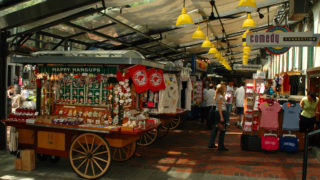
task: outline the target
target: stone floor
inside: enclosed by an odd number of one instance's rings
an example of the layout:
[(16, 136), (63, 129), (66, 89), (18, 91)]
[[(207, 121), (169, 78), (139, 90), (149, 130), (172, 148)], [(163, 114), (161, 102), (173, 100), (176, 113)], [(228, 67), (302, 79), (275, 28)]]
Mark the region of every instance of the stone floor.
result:
[[(150, 179), (156, 180), (169, 179), (195, 179), (199, 180), (203, 179), (232, 179), (236, 180), (241, 179), (301, 179), (302, 173), (302, 161), (303, 153), (301, 152), (290, 154), (282, 152), (275, 152), (271, 153), (263, 152), (254, 152), (242, 151), (240, 145), (240, 137), (241, 131), (232, 125), (226, 137), (226, 145), (229, 149), (229, 152), (219, 152), (215, 149), (210, 151), (207, 147), (210, 134), (210, 131), (205, 129), (204, 125), (196, 121), (187, 120), (178, 130), (170, 131), (168, 135), (160, 138), (150, 147), (138, 148), (137, 152), (141, 153), (142, 157), (134, 157), (125, 162), (112, 162), (112, 166), (108, 171), (101, 179), (135, 179), (139, 180)], [(0, 151), (0, 179), (12, 179), (27, 180), (44, 179), (48, 180), (55, 179), (80, 179), (73, 171), (69, 163), (68, 159), (62, 158), (59, 162), (54, 164), (48, 161), (43, 162), (37, 161), (35, 170), (31, 171), (18, 171), (14, 170), (14, 156), (4, 151)], [(308, 179), (320, 179), (320, 164), (316, 157), (310, 153), (308, 167)], [(233, 117), (232, 122), (237, 121)]]

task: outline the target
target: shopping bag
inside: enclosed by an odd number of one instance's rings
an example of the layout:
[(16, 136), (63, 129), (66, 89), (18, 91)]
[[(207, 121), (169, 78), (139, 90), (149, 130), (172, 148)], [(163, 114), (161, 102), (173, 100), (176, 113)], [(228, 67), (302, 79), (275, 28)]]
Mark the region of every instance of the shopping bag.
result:
[(279, 138), (275, 136), (262, 136), (261, 141), (261, 149), (269, 151), (275, 151), (279, 149)]
[(281, 137), (280, 140), (280, 149), (281, 151), (292, 152), (296, 152), (298, 149), (298, 139), (295, 137)]
[(242, 134), (241, 137), (241, 146), (242, 150), (255, 151), (261, 151), (261, 139), (256, 135)]

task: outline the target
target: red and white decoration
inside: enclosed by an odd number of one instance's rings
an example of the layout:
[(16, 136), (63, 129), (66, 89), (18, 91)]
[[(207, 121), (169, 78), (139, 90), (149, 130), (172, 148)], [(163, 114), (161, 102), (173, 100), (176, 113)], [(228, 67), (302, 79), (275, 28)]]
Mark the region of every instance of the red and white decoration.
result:
[(129, 68), (128, 70), (131, 78), (135, 86), (137, 94), (148, 90), (149, 88), (148, 78), (147, 74), (146, 67), (142, 65), (136, 65), (134, 66)]
[(149, 87), (152, 92), (158, 91), (166, 88), (163, 77), (163, 73), (161, 69), (157, 69), (153, 68), (147, 71), (149, 79)]

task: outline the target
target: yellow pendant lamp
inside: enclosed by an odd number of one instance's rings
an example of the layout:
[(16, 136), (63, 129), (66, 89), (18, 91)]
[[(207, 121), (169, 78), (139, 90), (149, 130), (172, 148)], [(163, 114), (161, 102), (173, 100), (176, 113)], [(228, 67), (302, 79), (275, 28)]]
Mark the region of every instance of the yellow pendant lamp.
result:
[(256, 25), (252, 18), (251, 17), (251, 13), (248, 13), (248, 15), (247, 19), (243, 22), (242, 27), (245, 28), (251, 28), (256, 27)]
[(186, 13), (185, 4), (185, 0), (184, 0), (182, 12), (181, 10), (181, 13), (177, 19), (176, 24), (177, 27), (184, 27), (189, 26), (194, 24), (192, 19), (191, 16)]
[(197, 30), (193, 33), (192, 38), (195, 39), (205, 39), (205, 35), (201, 30), (199, 24), (197, 27)]
[(201, 47), (206, 48), (210, 48), (212, 45), (211, 40), (210, 42), (208, 36), (206, 36), (206, 38), (204, 42), (202, 43)]
[(214, 53), (214, 57), (219, 60), (221, 58), (221, 54), (220, 53), (216, 53), (215, 55)]
[(255, 0), (240, 0), (240, 1), (237, 7), (240, 11), (249, 12), (253, 12), (257, 10), (257, 8)]
[(243, 49), (243, 52), (249, 52), (251, 48), (249, 46), (245, 46)]
[(202, 43), (201, 47), (206, 48), (211, 48), (212, 44), (208, 37), (208, 22), (207, 24), (207, 35), (205, 41)]
[(211, 49), (210, 47), (208, 54), (209, 53), (210, 54), (214, 54), (218, 53), (218, 51), (212, 43)]

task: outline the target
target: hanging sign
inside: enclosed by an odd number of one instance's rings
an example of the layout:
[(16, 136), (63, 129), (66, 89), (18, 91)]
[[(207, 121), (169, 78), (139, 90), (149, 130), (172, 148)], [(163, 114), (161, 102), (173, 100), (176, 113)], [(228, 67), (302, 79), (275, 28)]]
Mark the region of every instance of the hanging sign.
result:
[(279, 55), (284, 53), (288, 51), (292, 45), (288, 46), (283, 46), (282, 43), (280, 36), (286, 33), (290, 32), (291, 31), (287, 27), (278, 25), (279, 26), (273, 26), (269, 28), (266, 32), (267, 33), (248, 33), (246, 38), (246, 42), (248, 46), (263, 47), (265, 47), (266, 51), (270, 53), (271, 54)]
[(262, 68), (262, 65), (246, 64), (248, 65), (238, 64), (234, 64), (233, 66), (233, 70), (246, 71), (256, 71)]
[(271, 47), (284, 46), (282, 47), (301, 46), (320, 46), (320, 34), (314, 34), (310, 32), (288, 32), (284, 33), (254, 33), (250, 35), (249, 36), (249, 40), (247, 37), (247, 41), (248, 45), (250, 45), (258, 47), (263, 47), (267, 46)]
[(147, 74), (146, 67), (142, 65), (136, 65), (129, 68), (128, 69), (130, 76), (135, 86), (137, 94), (148, 90), (149, 88), (148, 78)]
[(149, 87), (152, 92), (158, 91), (166, 88), (165, 83), (163, 77), (163, 73), (161, 69), (156, 70), (155, 68), (154, 68), (147, 70), (149, 82)]
[(89, 66), (85, 67), (81, 66), (39, 66), (39, 72), (56, 73), (94, 73), (100, 73), (115, 74), (117, 71), (117, 67), (115, 66), (101, 67), (103, 66)]

